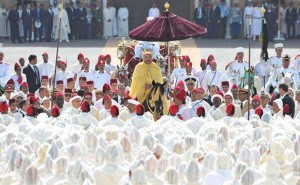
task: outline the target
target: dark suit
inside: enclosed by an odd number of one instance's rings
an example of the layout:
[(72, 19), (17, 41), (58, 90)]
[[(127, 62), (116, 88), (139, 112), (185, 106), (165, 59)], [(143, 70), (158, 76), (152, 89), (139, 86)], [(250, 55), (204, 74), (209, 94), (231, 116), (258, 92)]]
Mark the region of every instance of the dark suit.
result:
[(22, 17), (24, 28), (24, 40), (25, 42), (28, 35), (29, 39), (29, 42), (31, 42), (32, 34), (32, 26), (34, 18), (33, 13), (33, 11), (31, 10), (29, 10), (29, 15), (26, 8), (22, 13)]
[(209, 13), (209, 29), (208, 33), (210, 33), (210, 38), (218, 38), (219, 28), (221, 17), (221, 11), (219, 6), (214, 7), (216, 8), (211, 7)]
[(289, 113), (286, 115), (292, 116), (290, 117), (294, 118), (295, 110), (295, 103), (293, 99), (288, 95), (290, 94), (286, 94), (282, 99), (283, 104), (283, 108), (286, 104), (289, 106)]
[[(295, 26), (297, 19), (297, 9), (293, 8), (288, 8), (286, 11), (286, 15), (285, 19), (287, 26), (287, 37), (290, 38), (295, 38)], [(291, 28), (292, 30), (292, 36), (291, 33)]]
[(36, 42), (37, 36), (38, 34), (39, 36), (39, 41), (42, 41), (43, 30), (44, 26), (44, 10), (41, 8), (37, 9), (37, 8), (33, 10), (33, 13), (34, 21), (39, 21), (41, 22), (41, 26), (40, 28), (36, 28), (34, 25), (34, 39)]
[(205, 101), (211, 106), (213, 106), (213, 104), (211, 100), (211, 95), (207, 95), (209, 96), (206, 96), (202, 99)]
[(124, 98), (123, 96), (123, 100), (119, 101), (118, 96), (114, 96), (113, 98), (119, 105), (123, 105), (124, 103)]
[(44, 19), (43, 23), (44, 21), (45, 35), (45, 41), (50, 42), (51, 40), (51, 36), (53, 25), (53, 12), (48, 9), (49, 10), (45, 11), (44, 15)]
[(29, 88), (29, 92), (31, 93), (35, 93), (35, 91), (39, 89), (41, 86), (39, 71), (37, 67), (35, 66), (34, 65), (35, 70), (35, 72), (29, 64), (25, 67), (24, 66), (23, 72), (26, 76), (26, 78)]
[(16, 39), (20, 42), (21, 42), (19, 32), (19, 16), (18, 12), (14, 9), (11, 9), (9, 12), (7, 20), (8, 18), (10, 25), (11, 38), (13, 43), (14, 43)]
[(84, 8), (77, 8), (75, 12), (75, 17), (76, 25), (77, 35), (76, 35), (78, 39), (84, 39), (85, 37), (86, 29), (85, 31), (86, 25), (86, 14), (87, 16), (86, 9)]
[(202, 7), (197, 7), (194, 11), (194, 16), (193, 16), (196, 23), (197, 24), (201, 25), (202, 26), (207, 27), (207, 14), (206, 10)]
[(75, 19), (75, 9), (71, 7), (67, 7), (66, 10), (67, 14), (68, 14), (70, 29), (71, 33), (68, 34), (69, 39), (73, 39), (73, 37), (75, 34), (76, 33), (75, 28), (75, 22), (76, 24)]

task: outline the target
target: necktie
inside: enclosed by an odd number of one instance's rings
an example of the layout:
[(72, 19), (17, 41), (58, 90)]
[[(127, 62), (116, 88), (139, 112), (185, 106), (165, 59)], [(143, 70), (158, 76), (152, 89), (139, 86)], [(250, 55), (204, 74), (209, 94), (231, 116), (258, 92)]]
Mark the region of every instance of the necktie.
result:
[(123, 104), (124, 100), (125, 99), (121, 97), (120, 100), (121, 100), (120, 104)]
[(21, 84), (23, 80), (22, 76), (19, 76), (17, 81), (20, 85)]
[(243, 109), (243, 103), (240, 104), (241, 110)]

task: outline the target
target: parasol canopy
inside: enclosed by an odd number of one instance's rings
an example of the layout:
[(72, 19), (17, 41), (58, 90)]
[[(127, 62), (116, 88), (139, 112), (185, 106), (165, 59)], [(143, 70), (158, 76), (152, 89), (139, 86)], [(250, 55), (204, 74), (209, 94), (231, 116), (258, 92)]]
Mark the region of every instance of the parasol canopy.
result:
[(197, 24), (189, 21), (168, 11), (168, 5), (165, 5), (166, 11), (164, 12), (158, 17), (150, 21), (148, 21), (140, 26), (134, 29), (129, 32), (129, 37), (132, 39), (146, 41), (159, 41), (163, 42), (179, 40), (183, 40), (189, 38), (201, 37), (207, 33), (207, 28)]

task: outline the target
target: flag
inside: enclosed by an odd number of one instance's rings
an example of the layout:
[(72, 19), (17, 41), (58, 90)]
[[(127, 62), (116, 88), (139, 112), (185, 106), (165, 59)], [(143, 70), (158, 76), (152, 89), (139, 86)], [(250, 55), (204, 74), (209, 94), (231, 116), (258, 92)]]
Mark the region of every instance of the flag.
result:
[(264, 9), (263, 7), (261, 11), (262, 15), (262, 27), (260, 35), (259, 40), (262, 45), (262, 55), (261, 57), (263, 58), (265, 62), (269, 59), (268, 50), (267, 52), (268, 47), (268, 43), (269, 41), (267, 22), (264, 15), (265, 13)]

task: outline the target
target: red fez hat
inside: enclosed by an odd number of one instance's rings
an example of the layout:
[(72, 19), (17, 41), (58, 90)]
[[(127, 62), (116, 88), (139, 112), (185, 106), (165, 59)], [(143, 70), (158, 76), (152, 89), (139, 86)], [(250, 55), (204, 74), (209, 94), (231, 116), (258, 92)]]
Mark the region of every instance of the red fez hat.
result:
[(92, 96), (92, 93), (90, 92), (85, 92), (84, 94), (84, 98), (86, 96)]
[(85, 58), (84, 57), (83, 53), (79, 53), (77, 59), (81, 58)]
[(222, 86), (229, 86), (229, 81), (223, 81), (222, 84)]
[(107, 95), (104, 95), (103, 99), (103, 103), (104, 105), (104, 101), (107, 100), (111, 100), (111, 97), (110, 96), (106, 94)]
[(184, 56), (183, 55), (183, 60), (188, 61), (189, 63), (190, 59), (188, 55)]
[(94, 85), (94, 81), (90, 80), (91, 81), (87, 81), (87, 85)]
[(72, 93), (72, 89), (70, 89), (66, 88), (64, 91), (64, 93)]
[(104, 65), (105, 65), (105, 60), (101, 59), (102, 60), (98, 60), (97, 65), (96, 63), (97, 66), (101, 64)]
[(193, 88), (192, 93), (199, 93), (199, 90), (198, 89), (194, 89)]
[(83, 101), (81, 104), (81, 108), (82, 112), (90, 112), (90, 106), (87, 101)]
[(234, 115), (235, 111), (235, 107), (234, 104), (230, 103), (230, 104), (226, 106), (226, 111), (227, 115)]
[(215, 94), (218, 94), (222, 96), (223, 99), (224, 97), (224, 95), (222, 91), (219, 91)]
[(110, 84), (117, 83), (117, 79), (115, 78), (111, 78), (110, 80)]
[(21, 86), (27, 86), (28, 88), (28, 83), (27, 82), (23, 82), (22, 81)]
[(80, 77), (79, 80), (84, 81), (88, 80), (87, 79), (86, 77)]
[(64, 96), (64, 94), (63, 93), (59, 91), (59, 92), (56, 93), (55, 98), (59, 96), (65, 97)]
[(58, 85), (62, 84), (63, 86), (63, 81), (62, 80), (58, 80), (56, 83), (56, 85)]
[(139, 115), (143, 115), (145, 111), (145, 109), (143, 105), (142, 104), (138, 104), (137, 106), (136, 104), (136, 114)]
[(60, 65), (68, 66), (66, 65), (68, 64), (64, 61), (60, 61)]
[(205, 91), (203, 87), (199, 87), (198, 89), (199, 93), (201, 91)]
[(44, 79), (48, 80), (49, 79), (48, 76), (41, 76), (42, 81)]
[(16, 71), (19, 67), (21, 70), (21, 67), (19, 63), (15, 63), (14, 70)]
[(28, 93), (27, 96), (27, 98), (34, 97), (35, 96), (34, 93)]
[(263, 114), (263, 109), (261, 107), (257, 107), (255, 110), (255, 114), (256, 114), (261, 118)]
[(205, 108), (203, 106), (199, 106), (196, 111), (197, 116), (200, 117), (205, 117), (206, 112), (205, 114)]
[(119, 114), (119, 109), (116, 105), (112, 105), (110, 109), (110, 112), (111, 116), (118, 116)]
[(14, 79), (10, 79), (8, 80), (6, 85), (15, 85), (14, 81), (12, 80)]
[(0, 102), (0, 112), (2, 113), (6, 113), (8, 110), (9, 105), (8, 105), (6, 101), (2, 102)]
[(233, 84), (231, 89), (238, 89), (238, 86), (235, 84)]
[(187, 95), (186, 91), (184, 89), (180, 89), (179, 91), (175, 96), (176, 98), (182, 101), (184, 101)]
[(108, 53), (105, 57), (105, 59), (110, 58), (111, 60), (111, 55), (109, 54)]
[(252, 102), (254, 100), (260, 101), (260, 97), (257, 95), (256, 95), (252, 98)]
[(67, 83), (73, 82), (74, 80), (74, 78), (68, 78), (67, 81)]
[(98, 58), (98, 60), (105, 60), (106, 56), (104, 55), (99, 55)]
[(283, 115), (290, 115), (290, 108), (288, 104), (286, 104), (283, 108)]
[(111, 89), (110, 85), (105, 83), (103, 86), (103, 88), (102, 92), (105, 93), (107, 93), (105, 92), (111, 90)]
[(206, 63), (206, 60), (205, 59), (201, 59), (201, 62), (199, 63)]
[(52, 117), (58, 117), (60, 115), (60, 111), (59, 107), (55, 105), (55, 107), (54, 105), (51, 109), (51, 113)]
[(32, 96), (28, 98), (29, 103), (32, 104), (33, 104), (39, 101), (38, 98), (34, 97), (36, 96)]
[(178, 82), (177, 85), (177, 86), (180, 85), (184, 85), (184, 80), (183, 82), (182, 80)]
[(48, 54), (49, 53), (45, 52), (41, 55), (43, 56), (46, 55), (44, 56), (48, 56)]
[(169, 107), (169, 114), (172, 115), (176, 115), (179, 109), (179, 108), (176, 104), (172, 103)]
[(193, 62), (187, 61), (186, 64), (186, 66), (190, 66), (189, 67), (193, 66), (192, 63)]
[(215, 58), (213, 54), (211, 54), (207, 57), (214, 60)]
[(35, 116), (36, 112), (34, 107), (35, 106), (32, 105), (28, 106), (26, 113), (27, 111), (27, 115), (31, 116)]
[(7, 92), (13, 92), (14, 90), (13, 86), (9, 85), (11, 84), (6, 84), (4, 89), (6, 93)]
[(87, 58), (85, 58), (83, 62), (83, 64), (89, 64), (90, 62), (91, 61)]
[(9, 102), (9, 106), (17, 101), (14, 100), (16, 99), (10, 99)]

